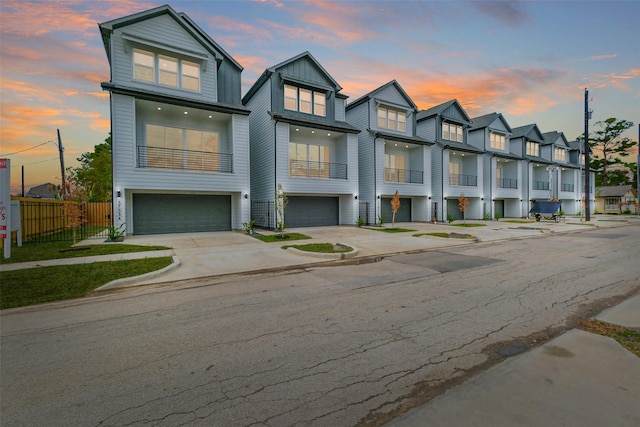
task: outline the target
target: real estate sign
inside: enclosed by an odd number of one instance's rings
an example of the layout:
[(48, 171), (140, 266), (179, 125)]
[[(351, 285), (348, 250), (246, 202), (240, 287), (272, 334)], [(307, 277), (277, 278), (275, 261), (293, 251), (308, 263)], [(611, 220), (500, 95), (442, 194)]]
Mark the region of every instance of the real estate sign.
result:
[(4, 159), (0, 159), (0, 237), (4, 240), (3, 244), (4, 248), (4, 258), (9, 258), (11, 249), (11, 210), (10, 187), (10, 159)]

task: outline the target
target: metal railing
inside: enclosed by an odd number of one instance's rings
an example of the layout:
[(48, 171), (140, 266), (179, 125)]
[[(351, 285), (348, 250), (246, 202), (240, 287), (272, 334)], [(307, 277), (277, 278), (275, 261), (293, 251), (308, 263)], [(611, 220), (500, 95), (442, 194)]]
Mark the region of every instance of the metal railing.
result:
[(460, 186), (477, 186), (477, 176), (473, 175), (457, 174), (449, 174), (449, 185)]
[(384, 180), (387, 182), (410, 183), (423, 184), (423, 171), (388, 168), (385, 168), (384, 174)]
[(549, 182), (547, 181), (533, 181), (533, 190), (543, 190), (548, 191), (549, 189)]
[(504, 178), (497, 178), (497, 187), (499, 188), (512, 189), (517, 189), (518, 187), (518, 180), (516, 179)]
[(297, 177), (326, 178), (324, 179), (347, 179), (347, 164), (297, 160), (290, 160), (290, 176)]
[(565, 183), (561, 184), (561, 191), (566, 192), (574, 192), (574, 188), (575, 188), (574, 184), (563, 184)]
[(155, 147), (137, 146), (137, 168), (154, 168), (180, 170), (189, 170), (233, 173), (233, 154), (207, 152), (190, 150), (172, 149)]
[(251, 219), (255, 221), (254, 225), (259, 228), (271, 230), (275, 229), (276, 225), (276, 218), (275, 203), (272, 201), (251, 201)]

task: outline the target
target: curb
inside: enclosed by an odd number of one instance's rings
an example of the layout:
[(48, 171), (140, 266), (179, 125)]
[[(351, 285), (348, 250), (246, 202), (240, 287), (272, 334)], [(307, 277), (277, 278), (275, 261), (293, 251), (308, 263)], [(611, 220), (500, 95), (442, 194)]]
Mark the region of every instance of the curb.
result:
[(109, 290), (115, 288), (121, 288), (135, 286), (138, 282), (159, 276), (180, 266), (181, 262), (178, 257), (172, 255), (173, 263), (161, 269), (140, 275), (113, 280), (97, 288), (92, 292), (99, 292)]
[(287, 248), (286, 250), (299, 255), (325, 259), (330, 260), (342, 260), (346, 259), (353, 258), (358, 254), (359, 250), (355, 246), (339, 243), (336, 244), (339, 245), (346, 246), (352, 248), (352, 251), (348, 252), (334, 253), (325, 253), (306, 251), (301, 250), (291, 247)]

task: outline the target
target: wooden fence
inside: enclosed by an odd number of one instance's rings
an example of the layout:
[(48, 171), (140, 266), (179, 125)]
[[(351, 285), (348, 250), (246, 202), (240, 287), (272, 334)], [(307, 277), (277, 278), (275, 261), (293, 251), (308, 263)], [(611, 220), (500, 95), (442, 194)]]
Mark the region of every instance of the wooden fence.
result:
[[(108, 227), (112, 226), (112, 202), (84, 202), (80, 203), (68, 201), (35, 199), (36, 198), (12, 197), (12, 200), (20, 201), (21, 228), (24, 242), (61, 241), (95, 238), (106, 238), (108, 233)], [(15, 241), (15, 232), (12, 240)]]

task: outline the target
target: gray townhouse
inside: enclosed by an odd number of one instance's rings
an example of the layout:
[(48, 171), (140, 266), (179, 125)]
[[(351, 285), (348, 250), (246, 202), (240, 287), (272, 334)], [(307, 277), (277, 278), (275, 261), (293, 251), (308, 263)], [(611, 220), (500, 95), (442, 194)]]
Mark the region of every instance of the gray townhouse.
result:
[(418, 108), (396, 80), (393, 80), (349, 103), (346, 108), (346, 117), (348, 122), (360, 130), (358, 138), (359, 206), (359, 217), (365, 220), (367, 224), (376, 224), (381, 216), (385, 221), (392, 221), (391, 199), (397, 190), (400, 196), (401, 205), (396, 215), (396, 222), (427, 221), (432, 220), (431, 205), (431, 147), (434, 143), (416, 135), (416, 119)]
[(416, 135), (426, 140), (436, 142), (431, 148), (432, 169), (431, 167), (432, 206), (434, 219), (441, 221), (451, 218), (456, 219), (462, 219), (463, 215), (458, 206), (460, 196), (464, 195), (469, 203), (465, 211), (464, 217), (470, 219), (482, 219), (486, 211), (484, 189), (482, 182), (484, 171), (483, 150), (469, 143), (468, 132), (472, 123), (470, 118), (458, 101), (455, 99), (425, 110), (418, 112), (416, 119)]
[(544, 144), (550, 146), (551, 155), (554, 166), (551, 173), (551, 179), (550, 183), (552, 187), (550, 193), (554, 195), (562, 204), (562, 208), (565, 213), (573, 215), (580, 211), (580, 197), (578, 193), (580, 186), (579, 180), (580, 178), (579, 166), (570, 162), (570, 146), (563, 132), (552, 131), (543, 133), (544, 140)]
[(347, 96), (340, 93), (342, 88), (309, 52), (304, 52), (265, 70), (244, 96), (242, 102), (251, 112), (249, 117), (252, 217), (258, 227), (274, 228), (277, 224), (273, 208), (279, 186), (288, 198), (284, 221), (287, 227), (322, 226), (345, 224), (354, 225), (358, 216), (358, 137), (359, 130), (345, 121), (345, 107)]
[(513, 131), (504, 116), (500, 113), (495, 112), (481, 116), (472, 119), (468, 134), (469, 144), (484, 151), (483, 158), (483, 168), (482, 184), (485, 203), (485, 214), (493, 218), (503, 218), (507, 217), (518, 218), (526, 216), (523, 212), (523, 158), (511, 152), (510, 138)]
[(115, 226), (126, 226), (126, 234), (148, 234), (226, 230), (238, 228), (251, 217), (248, 196), (250, 189), (249, 151), (249, 111), (241, 102), (241, 65), (187, 16), (166, 5), (102, 23), (99, 27), (110, 66), (110, 81), (102, 83), (102, 88), (110, 93), (111, 125), (113, 163), (113, 204)]

